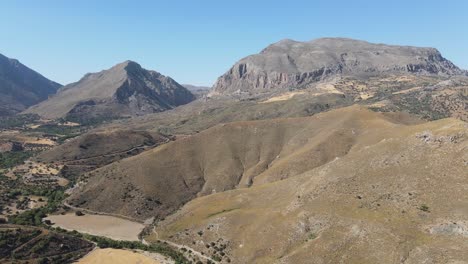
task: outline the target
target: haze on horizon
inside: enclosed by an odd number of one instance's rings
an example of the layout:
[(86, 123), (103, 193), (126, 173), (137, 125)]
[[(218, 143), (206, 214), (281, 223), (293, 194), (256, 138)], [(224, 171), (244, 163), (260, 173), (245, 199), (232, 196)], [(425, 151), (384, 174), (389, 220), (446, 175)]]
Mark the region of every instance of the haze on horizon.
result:
[(181, 82), (197, 85), (210, 85), (235, 62), (241, 58), (259, 51), (268, 45), (285, 38), (304, 41), (322, 37), (347, 37), (379, 43), (432, 47), (437, 48), (445, 57), (464, 69), (468, 69), (468, 34), (464, 34), (468, 20), (464, 13), (468, 10), (468, 2), (459, 0), (447, 2), (433, 1), (340, 1), (315, 3), (294, 0), (289, 2), (253, 1), (240, 0), (233, 3), (210, 1), (187, 1), (168, 2), (164, 1), (114, 1), (112, 5), (90, 1), (71, 2), (55, 1), (14, 1), (1, 3), (0, 31), (3, 41), (0, 47), (0, 53), (19, 60), (52, 80), (65, 84), (78, 81), (85, 73), (99, 71), (126, 60), (134, 60), (146, 68), (156, 70)]

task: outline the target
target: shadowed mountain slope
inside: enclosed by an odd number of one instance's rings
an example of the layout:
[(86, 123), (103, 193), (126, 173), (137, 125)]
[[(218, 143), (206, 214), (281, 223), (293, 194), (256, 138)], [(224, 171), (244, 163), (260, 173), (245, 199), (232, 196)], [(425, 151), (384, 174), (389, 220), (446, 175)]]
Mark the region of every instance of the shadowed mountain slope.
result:
[(8, 58), (0, 54), (0, 116), (11, 115), (22, 111), (26, 108), (47, 99), (49, 95), (54, 94), (61, 85), (49, 80), (43, 76), (22, 64), (17, 60)]

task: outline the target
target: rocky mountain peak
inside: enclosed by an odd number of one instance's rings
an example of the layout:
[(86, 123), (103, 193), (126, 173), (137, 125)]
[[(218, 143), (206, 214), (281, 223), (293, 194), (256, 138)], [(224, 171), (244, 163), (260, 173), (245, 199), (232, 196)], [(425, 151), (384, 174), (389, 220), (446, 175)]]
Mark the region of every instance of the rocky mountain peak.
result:
[(46, 101), (29, 109), (28, 112), (35, 113), (48, 118), (57, 118), (66, 116), (71, 117), (78, 121), (89, 117), (101, 119), (132, 115), (139, 115), (167, 110), (179, 105), (185, 104), (195, 99), (194, 95), (189, 91), (171, 78), (163, 75), (158, 72), (144, 69), (138, 63), (128, 60), (101, 72), (86, 74), (80, 81), (63, 87), (57, 95)]
[(270, 45), (257, 54), (249, 56), (240, 60), (227, 72), (218, 79), (210, 95), (227, 95), (235, 93), (259, 93), (277, 90), (288, 89), (306, 88), (311, 84), (329, 77), (340, 75), (349, 75), (353, 76), (409, 73), (413, 74), (434, 75), (461, 75), (466, 73), (451, 62), (443, 57), (437, 49), (406, 46), (401, 46), (369, 43), (365, 41), (345, 38), (321, 38), (306, 42), (285, 39)]

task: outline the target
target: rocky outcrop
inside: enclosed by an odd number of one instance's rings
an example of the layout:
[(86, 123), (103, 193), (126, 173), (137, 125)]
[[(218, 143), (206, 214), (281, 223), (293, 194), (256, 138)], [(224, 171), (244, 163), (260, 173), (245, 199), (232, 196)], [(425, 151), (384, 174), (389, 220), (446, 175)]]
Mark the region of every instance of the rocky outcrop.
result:
[(445, 58), (434, 48), (423, 48), (403, 46), (395, 46), (369, 43), (364, 41), (340, 38), (324, 38), (306, 42), (299, 42), (291, 40), (283, 40), (269, 46), (258, 54), (249, 56), (239, 61), (226, 73), (217, 79), (210, 96), (243, 93), (260, 93), (274, 90), (304, 88), (314, 82), (322, 80), (330, 76), (343, 75), (372, 75), (390, 73), (403, 73), (447, 75), (461, 75), (465, 72)]
[(192, 93), (172, 79), (157, 72), (144, 69), (137, 63), (130, 61), (126, 61), (115, 66), (110, 69), (95, 73), (85, 75), (80, 81), (61, 88), (57, 95), (42, 103), (29, 109), (27, 113), (36, 113), (42, 116), (50, 118), (57, 118), (66, 116), (76, 120), (97, 118), (98, 119), (140, 115), (157, 112), (164, 111), (189, 102), (195, 99)]
[(32, 105), (36, 104), (48, 98), (48, 96), (54, 94), (61, 85), (49, 80), (43, 76), (22, 64), (18, 60), (8, 58), (0, 54), (0, 116), (12, 115), (21, 111)]

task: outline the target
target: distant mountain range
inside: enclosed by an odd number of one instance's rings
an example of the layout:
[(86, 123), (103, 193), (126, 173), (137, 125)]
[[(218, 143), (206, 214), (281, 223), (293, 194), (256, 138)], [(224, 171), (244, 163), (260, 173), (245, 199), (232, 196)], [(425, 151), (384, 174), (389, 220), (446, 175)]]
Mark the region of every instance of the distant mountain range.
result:
[(65, 117), (78, 121), (95, 120), (147, 114), (167, 110), (189, 102), (195, 99), (192, 93), (172, 79), (157, 72), (144, 69), (138, 63), (131, 61), (125, 61), (109, 69), (96, 73), (86, 74), (80, 81), (62, 87), (53, 97), (30, 108), (24, 113), (33, 113), (52, 119)]
[(22, 111), (30, 106), (38, 103), (48, 98), (48, 96), (54, 94), (61, 85), (48, 79), (22, 64), (18, 60), (9, 58), (0, 54), (0, 116), (11, 115)]
[(431, 75), (461, 75), (466, 73), (441, 55), (439, 51), (433, 48), (425, 48), (376, 44), (363, 41), (343, 38), (322, 38), (307, 42), (300, 42), (288, 39), (282, 40), (267, 47), (258, 54), (252, 55), (240, 60), (227, 72), (218, 79), (209, 95), (227, 95), (247, 93), (253, 94), (279, 90), (284, 90), (302, 88), (307, 88), (310, 84), (332, 76), (342, 75), (367, 76), (387, 74), (404, 73)]
[(188, 84), (182, 84), (182, 86), (183, 86), (187, 89), (192, 92), (203, 91), (209, 90), (212, 88), (208, 86), (199, 86)]
[(207, 94), (211, 97), (218, 96), (256, 95), (274, 92), (285, 92), (298, 89), (309, 89), (319, 81), (337, 77), (351, 76), (355, 78), (401, 74), (437, 76), (467, 75), (466, 71), (462, 70), (446, 59), (436, 49), (378, 44), (357, 40), (341, 38), (323, 38), (307, 42), (300, 42), (287, 39), (268, 46), (258, 54), (252, 55), (240, 60), (227, 72), (219, 78), (212, 88), (204, 86), (181, 85), (172, 79), (157, 72), (144, 69), (136, 62), (128, 61), (118, 64), (111, 68), (100, 72), (86, 74), (80, 81), (64, 86), (49, 80), (15, 60), (0, 55), (0, 116), (10, 115), (20, 112), (38, 114), (43, 117), (52, 119), (63, 118), (80, 122), (96, 121), (131, 116), (135, 116), (164, 111), (190, 102)]

